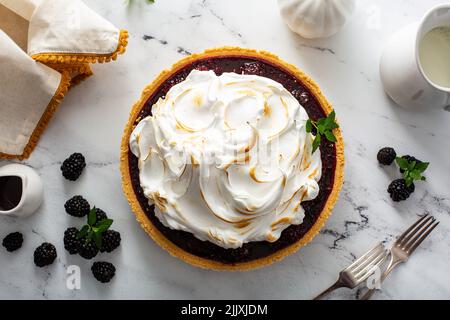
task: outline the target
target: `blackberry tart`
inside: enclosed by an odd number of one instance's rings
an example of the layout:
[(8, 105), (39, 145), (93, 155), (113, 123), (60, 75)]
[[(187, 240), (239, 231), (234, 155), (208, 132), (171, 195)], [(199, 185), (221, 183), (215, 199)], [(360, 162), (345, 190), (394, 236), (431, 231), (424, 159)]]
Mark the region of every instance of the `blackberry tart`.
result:
[(315, 83), (301, 71), (270, 53), (233, 47), (224, 47), (189, 56), (175, 64), (170, 70), (162, 72), (143, 92), (141, 98), (134, 106), (124, 133), (121, 150), (121, 172), (124, 192), (140, 224), (157, 243), (171, 254), (193, 265), (214, 270), (249, 270), (273, 263), (294, 252), (312, 240), (323, 226), (337, 200), (343, 181), (344, 154), (342, 137), (339, 129), (334, 130), (336, 143), (323, 139), (318, 150), (313, 147), (316, 132), (306, 129), (308, 119), (316, 121), (332, 113), (332, 108)]

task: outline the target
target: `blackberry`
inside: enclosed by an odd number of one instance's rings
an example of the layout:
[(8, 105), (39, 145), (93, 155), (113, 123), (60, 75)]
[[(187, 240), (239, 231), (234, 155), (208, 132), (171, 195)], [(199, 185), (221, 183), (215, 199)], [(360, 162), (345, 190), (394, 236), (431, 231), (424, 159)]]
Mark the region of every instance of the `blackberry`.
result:
[(94, 276), (98, 281), (102, 283), (106, 283), (108, 282), (114, 277), (116, 269), (112, 263), (106, 262), (100, 261), (102, 262), (94, 262), (91, 268), (91, 270)]
[[(410, 163), (414, 161), (416, 161), (416, 164), (422, 163), (422, 161), (417, 159), (417, 158), (414, 157), (409, 155), (405, 155), (401, 157)], [(399, 168), (401, 169), (399, 169), (401, 173), (402, 173), (406, 170)]]
[(64, 248), (71, 254), (77, 254), (78, 252), (78, 247), (81, 245), (80, 240), (77, 236), (79, 232), (78, 228), (72, 227), (67, 229), (64, 233), (64, 237), (63, 242), (64, 240)]
[(85, 259), (89, 260), (93, 258), (97, 255), (99, 250), (94, 242), (86, 239), (87, 238), (82, 238), (77, 248), (78, 252), (79, 255)]
[(102, 252), (111, 252), (120, 246), (121, 241), (121, 237), (119, 232), (112, 230), (106, 230), (102, 235), (102, 246), (100, 250)]
[(52, 264), (56, 258), (57, 256), (57, 252), (55, 246), (49, 243), (45, 242), (35, 249), (34, 254), (34, 262), (36, 266), (41, 267)]
[(394, 149), (389, 147), (385, 147), (385, 148), (380, 149), (377, 155), (377, 159), (380, 164), (385, 165), (391, 165), (394, 161), (397, 155)]
[(19, 232), (15, 232), (9, 234), (3, 239), (2, 244), (6, 249), (8, 252), (12, 252), (22, 247), (23, 239), (23, 235)]
[(69, 215), (77, 217), (81, 217), (85, 216), (89, 213), (90, 209), (90, 205), (88, 201), (81, 196), (80, 195), (76, 195), (67, 201), (64, 206), (66, 211)]
[(106, 213), (101, 209), (100, 208), (96, 208), (96, 222), (98, 222), (104, 219), (107, 219), (108, 218)]
[(85, 159), (83, 155), (80, 153), (75, 153), (65, 160), (61, 166), (62, 175), (67, 179), (73, 181), (77, 180), (78, 178), (81, 174), (86, 165)]
[(405, 180), (403, 179), (397, 179), (392, 182), (389, 186), (387, 190), (392, 200), (397, 202), (405, 200), (415, 191), (415, 186), (416, 185), (412, 184), (408, 187)]

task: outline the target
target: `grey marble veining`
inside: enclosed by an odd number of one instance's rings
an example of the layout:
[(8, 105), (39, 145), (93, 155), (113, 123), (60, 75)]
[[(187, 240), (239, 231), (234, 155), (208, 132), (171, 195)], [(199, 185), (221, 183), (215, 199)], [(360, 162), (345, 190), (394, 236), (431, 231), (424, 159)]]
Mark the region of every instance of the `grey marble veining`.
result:
[[(112, 64), (94, 66), (95, 75), (69, 92), (30, 159), (23, 162), (35, 168), (44, 179), (45, 201), (38, 213), (28, 219), (0, 218), (0, 238), (12, 231), (22, 231), (26, 237), (23, 248), (13, 255), (0, 248), (0, 298), (12, 299), (157, 298), (309, 299), (332, 283), (340, 270), (377, 242), (382, 241), (389, 245), (399, 233), (424, 213), (433, 214), (442, 222), (407, 263), (393, 272), (375, 298), (382, 299), (450, 299), (450, 172), (450, 113), (441, 109), (404, 110), (394, 105), (383, 92), (379, 77), (378, 66), (383, 45), (391, 34), (403, 26), (420, 18), (428, 8), (442, 1), (373, 1), (359, 0), (356, 12), (342, 31), (332, 38), (320, 40), (305, 40), (290, 32), (280, 18), (275, 0), (189, 0), (157, 1), (153, 6), (138, 2), (127, 9), (120, 0), (85, 0), (88, 5), (118, 26), (130, 31), (130, 41), (127, 53)], [(162, 70), (188, 54), (223, 45), (234, 45), (267, 50), (298, 66), (315, 79), (334, 106), (342, 126), (346, 148), (345, 184), (334, 212), (319, 235), (307, 246), (279, 263), (256, 271), (240, 273), (206, 271), (192, 267), (170, 256), (150, 239), (135, 220), (122, 193), (119, 169), (119, 153), (121, 137), (131, 106), (138, 98), (142, 89)], [(67, 226), (79, 226), (83, 222), (64, 213), (63, 203), (74, 194), (82, 194), (94, 205), (103, 209), (115, 220), (112, 228), (122, 232), (122, 246), (113, 253), (99, 255), (94, 261), (105, 260), (114, 263), (117, 268), (116, 278), (106, 286), (95, 281), (90, 271), (91, 262), (67, 254), (63, 248), (62, 237)], [(400, 203), (392, 203), (386, 190), (389, 182), (398, 176), (396, 168), (381, 168), (376, 161), (376, 152), (385, 145), (393, 146), (400, 154), (412, 154), (431, 163), (425, 183), (418, 183), (410, 200)], [(89, 164), (82, 177), (75, 184), (62, 179), (59, 169), (62, 160), (74, 151), (83, 152)], [(43, 240), (55, 243), (59, 256), (53, 265), (42, 269), (34, 267), (31, 253)], [(66, 289), (66, 268), (70, 265), (79, 265), (82, 272), (81, 290)], [(354, 299), (360, 292), (341, 289), (331, 296), (337, 299)]]

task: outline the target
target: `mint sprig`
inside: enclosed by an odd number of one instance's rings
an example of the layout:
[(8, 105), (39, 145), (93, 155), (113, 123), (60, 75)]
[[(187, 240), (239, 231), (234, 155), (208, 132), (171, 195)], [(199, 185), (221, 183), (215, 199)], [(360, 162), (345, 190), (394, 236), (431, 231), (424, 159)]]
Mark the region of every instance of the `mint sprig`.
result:
[(429, 165), (429, 162), (425, 162), (409, 161), (401, 157), (396, 157), (396, 162), (399, 167), (403, 170), (403, 176), (406, 183), (408, 187), (412, 185), (414, 181), (425, 181), (426, 177), (421, 174), (426, 171)]
[(99, 250), (102, 246), (102, 234), (109, 229), (113, 222), (113, 219), (103, 219), (97, 222), (97, 210), (94, 206), (89, 212), (87, 220), (87, 224), (82, 227), (78, 233), (77, 236), (78, 239), (85, 238), (86, 243), (93, 241)]
[(337, 140), (332, 130), (334, 130), (340, 127), (336, 122), (334, 109), (326, 118), (320, 118), (319, 120), (315, 121), (308, 119), (306, 123), (306, 132), (311, 133), (315, 127), (316, 131), (316, 135), (312, 145), (313, 147), (312, 153), (314, 153), (319, 147), (324, 136), (329, 142), (336, 142)]

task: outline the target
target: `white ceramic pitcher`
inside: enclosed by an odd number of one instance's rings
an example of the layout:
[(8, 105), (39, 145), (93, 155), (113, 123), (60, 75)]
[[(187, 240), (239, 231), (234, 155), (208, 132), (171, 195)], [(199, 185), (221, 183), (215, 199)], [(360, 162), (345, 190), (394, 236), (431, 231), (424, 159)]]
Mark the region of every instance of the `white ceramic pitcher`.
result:
[[(19, 164), (11, 164), (0, 167), (0, 216), (3, 215), (19, 217), (25, 217), (34, 213), (38, 209), (42, 202), (43, 198), (43, 185), (40, 176), (31, 168), (27, 166)], [(12, 200), (8, 199), (10, 198), (15, 198)]]
[(450, 88), (443, 87), (432, 82), (423, 70), (419, 56), (419, 45), (425, 34), (436, 27), (445, 26), (450, 26), (450, 4), (443, 4), (435, 7), (428, 12), (421, 21), (410, 25), (401, 30), (392, 37), (386, 46), (382, 55), (380, 66), (380, 75), (386, 92), (396, 103), (403, 107), (438, 107), (442, 108), (450, 105)]

